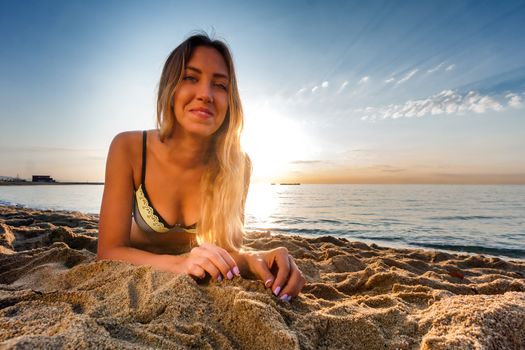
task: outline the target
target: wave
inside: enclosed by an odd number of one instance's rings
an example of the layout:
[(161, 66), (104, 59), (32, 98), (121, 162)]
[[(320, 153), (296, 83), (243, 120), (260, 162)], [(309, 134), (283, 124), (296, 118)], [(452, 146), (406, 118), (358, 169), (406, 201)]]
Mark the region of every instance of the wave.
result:
[(300, 228), (302, 229), (296, 228), (274, 228), (270, 230), (277, 233), (282, 232), (289, 234), (295, 234), (318, 235), (327, 235), (338, 236), (343, 235), (348, 232), (350, 231), (346, 230), (344, 231), (332, 230), (314, 229)]
[(502, 219), (507, 219), (510, 217), (502, 216), (494, 216), (474, 215), (459, 215), (455, 216), (445, 216), (429, 217), (429, 219), (434, 220), (483, 220)]
[(431, 243), (427, 243), (409, 242), (408, 244), (412, 246), (416, 246), (425, 248), (429, 248), (447, 250), (458, 252), (463, 252), (480, 254), (484, 254), (517, 258), (524, 259), (525, 257), (525, 249), (509, 248), (486, 247), (475, 245), (462, 245)]

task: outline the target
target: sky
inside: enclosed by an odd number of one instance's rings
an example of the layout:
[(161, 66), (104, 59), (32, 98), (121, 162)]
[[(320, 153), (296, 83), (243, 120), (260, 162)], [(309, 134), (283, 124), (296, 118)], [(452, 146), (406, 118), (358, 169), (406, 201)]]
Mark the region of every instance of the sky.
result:
[(32, 174), (45, 174), (62, 181), (103, 181), (108, 145), (118, 132), (154, 128), (156, 90), (164, 62), (171, 51), (195, 30), (203, 30), (227, 42), (232, 49), (245, 116), (243, 146), (254, 162), (253, 182), (350, 183), (486, 183), (525, 184), (525, 30), (525, 1), (208, 1), (52, 1), (0, 0), (0, 175), (30, 178)]

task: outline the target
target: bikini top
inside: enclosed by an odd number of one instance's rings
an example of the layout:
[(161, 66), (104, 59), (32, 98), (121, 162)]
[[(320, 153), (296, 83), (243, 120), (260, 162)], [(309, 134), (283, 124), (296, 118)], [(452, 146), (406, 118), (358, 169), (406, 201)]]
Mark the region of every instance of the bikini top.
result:
[(151, 233), (166, 233), (179, 232), (196, 233), (196, 227), (197, 223), (189, 226), (185, 226), (181, 224), (169, 225), (162, 217), (152, 205), (146, 190), (145, 184), (146, 164), (146, 152), (147, 132), (143, 130), (142, 159), (142, 166), (141, 183), (135, 192), (133, 197), (134, 201), (132, 214), (136, 223), (143, 231)]

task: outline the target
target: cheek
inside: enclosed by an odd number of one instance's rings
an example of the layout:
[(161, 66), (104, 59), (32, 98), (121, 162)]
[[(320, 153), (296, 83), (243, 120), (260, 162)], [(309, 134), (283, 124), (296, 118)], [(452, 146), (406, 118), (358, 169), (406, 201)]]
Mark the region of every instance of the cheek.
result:
[(173, 102), (174, 110), (176, 115), (182, 113), (186, 104), (185, 99), (184, 93), (183, 92), (179, 92), (174, 95)]
[(225, 113), (227, 111), (229, 103), (229, 99), (227, 95), (225, 96), (221, 96), (220, 100), (219, 101), (220, 105), (220, 109)]

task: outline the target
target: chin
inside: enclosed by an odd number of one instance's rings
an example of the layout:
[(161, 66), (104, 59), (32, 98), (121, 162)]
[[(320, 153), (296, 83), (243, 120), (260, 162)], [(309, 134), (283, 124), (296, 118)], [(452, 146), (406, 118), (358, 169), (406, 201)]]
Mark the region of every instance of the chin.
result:
[(207, 138), (211, 137), (213, 135), (214, 131), (214, 130), (209, 129), (203, 130), (205, 129), (201, 127), (201, 128), (196, 127), (196, 128), (187, 129), (187, 131), (190, 135), (191, 134), (196, 137)]

